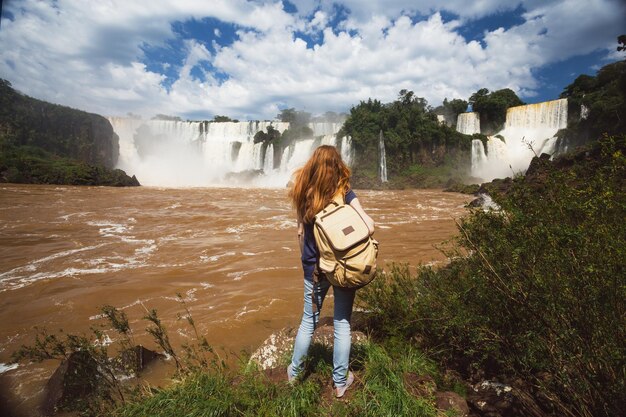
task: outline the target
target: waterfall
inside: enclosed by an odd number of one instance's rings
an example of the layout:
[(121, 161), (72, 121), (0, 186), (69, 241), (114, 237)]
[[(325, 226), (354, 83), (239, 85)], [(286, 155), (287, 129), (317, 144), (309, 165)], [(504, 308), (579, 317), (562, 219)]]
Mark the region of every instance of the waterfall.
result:
[(271, 172), (274, 168), (274, 155), (273, 144), (269, 144), (266, 148), (264, 160), (262, 168), (264, 172)]
[(482, 141), (479, 139), (473, 139), (472, 142), (471, 161), (472, 171), (474, 171), (474, 167), (480, 166), (487, 158)]
[(468, 112), (466, 113), (460, 113), (457, 118), (457, 124), (456, 128), (458, 132), (469, 135), (480, 133), (480, 121), (479, 114), (475, 112)]
[(354, 150), (352, 146), (352, 141), (351, 137), (347, 136), (342, 138), (341, 145), (341, 156), (343, 161), (348, 165), (352, 165), (353, 160), (354, 156)]
[(543, 153), (553, 154), (556, 146), (556, 131), (567, 127), (567, 99), (561, 99), (535, 104), (508, 108), (504, 129), (495, 135), (488, 138), (486, 154), (481, 141), (474, 141), (472, 145), (472, 176), (480, 178), (485, 181), (489, 181), (495, 178), (502, 178), (525, 172), (532, 158)]
[[(263, 170), (263, 175), (250, 176), (250, 182), (241, 185), (264, 187), (284, 187), (293, 171), (304, 164), (318, 144), (337, 145), (336, 133), (341, 129), (342, 123), (313, 123), (309, 125), (319, 139), (296, 140), (283, 150), (280, 165), (274, 165), (275, 144), (254, 143), (254, 135), (260, 131), (266, 132), (269, 125), (281, 133), (289, 127), (289, 123), (263, 121), (239, 122), (191, 122), (164, 120), (143, 120), (134, 118), (110, 117), (109, 120), (119, 138), (120, 152), (117, 167), (138, 178), (142, 184), (152, 186), (223, 186), (234, 185), (232, 173), (244, 173)], [(342, 153), (351, 154), (350, 142), (341, 141)]]
[(340, 130), (343, 125), (343, 122), (339, 123), (329, 122), (313, 122), (308, 124), (308, 126), (313, 132), (313, 136), (317, 137), (318, 136), (335, 135)]
[(379, 176), (382, 183), (387, 182), (387, 167), (386, 162), (385, 147), (383, 134), (382, 129), (379, 134)]

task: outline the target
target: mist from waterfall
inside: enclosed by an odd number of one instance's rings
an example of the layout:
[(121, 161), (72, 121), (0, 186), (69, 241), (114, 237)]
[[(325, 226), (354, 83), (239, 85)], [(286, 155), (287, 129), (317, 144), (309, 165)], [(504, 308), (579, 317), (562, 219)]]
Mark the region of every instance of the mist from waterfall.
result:
[(277, 143), (254, 143), (254, 135), (260, 131), (265, 132), (270, 125), (281, 133), (289, 127), (289, 122), (191, 122), (164, 120), (145, 120), (121, 117), (110, 117), (109, 120), (120, 139), (120, 153), (117, 167), (138, 178), (143, 185), (173, 187), (242, 186), (281, 188), (287, 184), (294, 170), (303, 165), (317, 147), (323, 144), (337, 146), (348, 165), (352, 162), (353, 151), (350, 138), (337, 139), (336, 134), (341, 127), (342, 123), (309, 123), (314, 137), (293, 142), (278, 155)]
[(507, 112), (505, 125), (503, 130), (488, 138), (486, 150), (481, 140), (475, 139), (472, 144), (472, 162), (471, 175), (485, 181), (489, 181), (495, 178), (504, 178), (525, 172), (534, 156), (544, 153), (552, 155), (555, 150), (557, 130), (567, 127), (567, 99), (560, 99), (551, 101), (509, 108)]

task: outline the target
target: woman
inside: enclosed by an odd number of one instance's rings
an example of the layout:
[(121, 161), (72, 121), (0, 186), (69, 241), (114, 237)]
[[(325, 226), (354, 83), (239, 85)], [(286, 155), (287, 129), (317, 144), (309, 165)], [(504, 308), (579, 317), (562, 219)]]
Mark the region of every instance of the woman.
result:
[[(350, 188), (350, 169), (345, 165), (335, 147), (325, 145), (317, 148), (304, 167), (296, 171), (294, 181), (288, 194), (297, 213), (298, 225), (298, 237), (304, 274), (304, 311), (296, 339), (292, 361), (287, 370), (289, 382), (295, 380), (302, 370), (302, 364), (307, 353), (323, 302), (330, 285), (326, 279), (314, 286), (313, 275), (319, 256), (313, 233), (314, 217), (339, 193), (343, 194), (345, 202), (355, 208), (367, 224), (370, 234), (374, 232), (374, 222), (363, 210), (355, 194)], [(350, 321), (355, 293), (354, 289), (334, 287), (334, 324), (333, 379), (336, 397), (342, 397), (354, 380), (354, 376), (348, 369), (351, 344)], [(314, 310), (313, 297), (316, 305)]]

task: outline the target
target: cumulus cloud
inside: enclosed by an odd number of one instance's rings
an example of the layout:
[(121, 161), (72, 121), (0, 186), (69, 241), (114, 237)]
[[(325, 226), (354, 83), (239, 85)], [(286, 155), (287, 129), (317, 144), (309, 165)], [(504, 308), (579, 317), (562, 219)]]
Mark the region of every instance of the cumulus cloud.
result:
[[(34, 97), (108, 115), (130, 112), (148, 115), (160, 113), (206, 117), (221, 113), (242, 119), (272, 118), (282, 107), (294, 107), (318, 114), (327, 110), (342, 111), (370, 96), (385, 101), (393, 100), (401, 88), (409, 88), (435, 105), (447, 97), (466, 98), (480, 87), (495, 89), (509, 87), (529, 98), (542, 88), (535, 74), (542, 66), (601, 49), (613, 54), (615, 40), (626, 15), (624, 4), (610, 0), (523, 1), (523, 24), (485, 32), (480, 41), (465, 39), (459, 30), (470, 21), (515, 8), (503, 0), (485, 0), (480, 2), (446, 1), (444, 10), (458, 17), (446, 22), (440, 12), (441, 2), (430, 0), (421, 2), (394, 0), (382, 2), (341, 1), (348, 11), (337, 26), (339, 10), (333, 1), (293, 1), (299, 12), (289, 15), (279, 1), (216, 0), (209, 2), (162, 0), (141, 3), (118, 0), (95, 2), (25, 0), (4, 6), (13, 18), (2, 17), (0, 44), (12, 46), (0, 49), (0, 76), (9, 79), (15, 87)], [(214, 38), (210, 48), (199, 39), (183, 39), (179, 61), (150, 65), (143, 51), (146, 46), (157, 48), (180, 36), (172, 28), (173, 23), (210, 17), (236, 26), (237, 38), (227, 46), (219, 44), (223, 34), (218, 27), (206, 29)], [(165, 70), (176, 69), (176, 76), (166, 84)]]

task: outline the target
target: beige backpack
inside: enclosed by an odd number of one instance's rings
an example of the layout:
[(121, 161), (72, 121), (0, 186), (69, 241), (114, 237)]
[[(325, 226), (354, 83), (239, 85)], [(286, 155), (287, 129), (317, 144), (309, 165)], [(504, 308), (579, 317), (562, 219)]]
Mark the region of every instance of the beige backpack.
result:
[(343, 197), (340, 195), (315, 216), (314, 231), (314, 236), (320, 255), (318, 266), (318, 273), (330, 281), (331, 285), (350, 288), (359, 288), (368, 284), (375, 276), (378, 251), (378, 242), (370, 236), (368, 228), (364, 221), (355, 209), (343, 201)]

